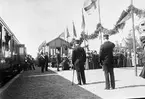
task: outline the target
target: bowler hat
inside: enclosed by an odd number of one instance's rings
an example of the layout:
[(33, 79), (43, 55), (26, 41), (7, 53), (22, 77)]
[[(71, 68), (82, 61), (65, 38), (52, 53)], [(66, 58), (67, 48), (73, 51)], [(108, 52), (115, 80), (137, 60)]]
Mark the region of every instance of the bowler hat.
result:
[(75, 40), (76, 44), (80, 44), (80, 40)]
[(104, 34), (103, 37), (107, 39), (109, 38), (109, 35), (108, 34)]
[(109, 35), (108, 34), (104, 34), (103, 37), (109, 37)]

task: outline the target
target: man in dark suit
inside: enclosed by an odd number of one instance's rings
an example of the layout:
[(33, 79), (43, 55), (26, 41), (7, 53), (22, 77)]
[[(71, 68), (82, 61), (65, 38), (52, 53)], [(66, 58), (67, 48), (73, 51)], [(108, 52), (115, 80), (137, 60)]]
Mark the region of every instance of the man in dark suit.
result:
[(81, 85), (82, 83), (81, 82), (82, 80), (83, 84), (86, 84), (85, 71), (84, 73), (85, 68), (84, 67), (86, 60), (86, 53), (84, 49), (85, 48), (80, 47), (81, 43), (79, 40), (76, 40), (75, 43), (75, 48), (73, 49), (72, 56), (72, 63), (76, 71), (77, 75), (78, 84)]
[(60, 52), (60, 48), (58, 48), (57, 51), (56, 55), (57, 65), (57, 71), (61, 71), (59, 69), (59, 66), (61, 62), (61, 57)]
[(44, 57), (45, 57), (45, 71), (48, 71), (48, 54), (47, 51)]
[[(110, 81), (111, 83), (111, 88), (114, 89), (115, 87), (115, 81), (113, 67), (113, 49), (115, 46), (115, 44), (109, 41), (109, 35), (105, 34), (104, 36), (103, 34), (104, 43), (101, 45), (100, 50), (100, 62), (103, 68), (103, 69), (105, 76), (105, 81), (106, 87), (105, 88), (106, 90), (110, 89)], [(109, 78), (110, 75), (110, 80)]]
[(39, 64), (41, 68), (41, 69), (42, 74), (44, 72), (45, 64), (45, 58), (43, 52), (41, 52), (39, 59), (39, 63), (41, 64)]

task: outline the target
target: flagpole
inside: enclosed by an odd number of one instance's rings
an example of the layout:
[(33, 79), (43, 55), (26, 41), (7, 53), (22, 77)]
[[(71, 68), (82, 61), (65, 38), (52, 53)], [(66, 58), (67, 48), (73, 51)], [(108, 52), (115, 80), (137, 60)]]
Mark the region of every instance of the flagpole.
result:
[[(86, 40), (84, 38), (83, 42), (84, 40), (85, 51), (87, 51), (86, 48)], [(83, 19), (84, 17), (83, 9), (82, 10), (82, 22), (85, 20)], [(81, 27), (83, 28), (82, 32), (84, 32), (83, 34), (85, 34), (85, 27), (86, 26)]]
[[(72, 24), (74, 24), (74, 21), (72, 21)], [(74, 39), (74, 33), (73, 33), (73, 39)], [(73, 31), (74, 32), (74, 31)]]
[[(135, 39), (135, 35), (134, 22), (134, 17), (133, 8), (131, 12), (132, 20), (132, 25), (133, 33), (132, 31), (133, 35), (133, 46), (134, 56), (135, 68), (135, 76), (137, 76), (137, 72), (136, 59), (136, 46)], [(131, 0), (131, 5), (133, 5), (133, 0)]]
[[(99, 21), (100, 25), (101, 24), (101, 20), (100, 11), (100, 0), (98, 0), (98, 9)], [(101, 36), (101, 45), (102, 43), (102, 32), (100, 32)]]

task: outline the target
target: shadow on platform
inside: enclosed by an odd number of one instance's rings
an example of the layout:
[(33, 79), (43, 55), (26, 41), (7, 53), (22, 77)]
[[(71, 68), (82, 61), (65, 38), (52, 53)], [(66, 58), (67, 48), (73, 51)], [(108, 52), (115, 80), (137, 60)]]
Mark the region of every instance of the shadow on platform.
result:
[(128, 88), (141, 87), (145, 87), (145, 85), (128, 85), (130, 86), (126, 86), (115, 88), (118, 89)]
[[(105, 81), (100, 81), (96, 82), (86, 83), (86, 85), (97, 84), (105, 83)], [(120, 80), (115, 80), (115, 82), (118, 81)]]
[(26, 71), (17, 79), (1, 94), (1, 98), (0, 99), (100, 99), (102, 98), (92, 93), (77, 85), (72, 86), (72, 82), (66, 79), (54, 72), (50, 70), (43, 73), (40, 72), (40, 69), (37, 68), (37, 69), (33, 71)]

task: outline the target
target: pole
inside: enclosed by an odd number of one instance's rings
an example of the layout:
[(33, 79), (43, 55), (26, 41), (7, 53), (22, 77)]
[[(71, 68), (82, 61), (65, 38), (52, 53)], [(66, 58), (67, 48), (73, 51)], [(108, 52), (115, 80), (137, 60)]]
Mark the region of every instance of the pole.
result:
[[(133, 45), (134, 57), (135, 69), (135, 76), (137, 76), (137, 72), (136, 59), (136, 48), (135, 35), (134, 22), (134, 14), (132, 9), (131, 11), (132, 21), (132, 25), (133, 33), (132, 31), (133, 35)], [(131, 0), (131, 5), (133, 5), (133, 0)]]
[[(84, 25), (85, 19), (83, 11), (83, 8), (82, 11), (82, 26), (83, 24), (82, 29), (82, 33), (84, 36), (85, 32), (85, 23)], [(85, 48), (84, 46), (85, 51), (87, 51), (86, 48), (86, 40), (85, 39), (83, 40), (84, 44)]]
[[(98, 9), (99, 21), (100, 25), (101, 24), (101, 20), (100, 11), (100, 0), (98, 0)], [(102, 33), (100, 31), (101, 37), (101, 46), (102, 44)]]
[(72, 86), (74, 83), (74, 76), (75, 70), (74, 72), (74, 67), (73, 65), (73, 70), (72, 81)]

